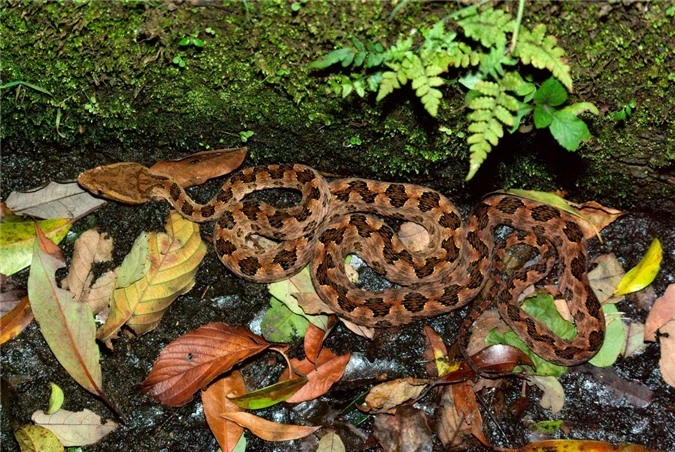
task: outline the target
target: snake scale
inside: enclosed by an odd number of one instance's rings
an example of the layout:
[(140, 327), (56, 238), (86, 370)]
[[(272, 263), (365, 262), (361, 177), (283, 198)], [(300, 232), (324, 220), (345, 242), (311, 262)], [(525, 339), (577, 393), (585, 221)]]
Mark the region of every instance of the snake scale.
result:
[[(587, 274), (587, 254), (583, 232), (569, 214), (539, 202), (501, 194), (488, 196), (473, 208), (464, 224), (456, 207), (439, 192), (421, 186), (360, 179), (339, 179), (329, 182), (312, 168), (298, 164), (283, 164), (246, 168), (229, 178), (218, 193), (205, 204), (197, 204), (170, 177), (153, 174), (144, 166), (133, 163), (119, 163), (95, 168), (80, 174), (79, 183), (93, 193), (127, 203), (141, 203), (154, 199), (165, 199), (186, 218), (196, 222), (216, 221), (213, 244), (221, 261), (236, 275), (254, 282), (271, 282), (289, 277), (310, 263), (313, 284), (320, 298), (338, 314), (360, 325), (375, 327), (395, 326), (453, 311), (466, 305), (478, 295), (488, 279), (494, 282), (491, 292), (504, 320), (534, 352), (550, 361), (567, 366), (585, 362), (597, 352), (604, 338), (605, 323), (600, 304), (589, 285)], [(520, 308), (517, 296), (529, 285), (544, 278), (553, 268), (557, 257), (559, 262), (557, 278), (560, 295), (566, 299), (578, 333), (572, 340), (563, 340)], [(356, 253), (375, 271), (394, 284), (391, 288), (373, 293), (348, 282), (344, 266), (344, 257)], [(506, 279), (501, 276), (499, 262), (506, 247), (519, 243), (530, 245), (539, 251), (539, 259)], [(418, 223), (429, 232), (429, 246), (422, 250), (408, 250), (389, 225), (382, 220), (386, 217)], [(303, 199), (290, 208), (278, 208), (247, 196), (253, 192), (272, 188), (286, 188), (300, 191)], [(495, 227), (504, 225), (515, 229), (501, 245), (495, 243)], [(252, 235), (272, 238), (277, 244), (267, 249), (250, 245)]]

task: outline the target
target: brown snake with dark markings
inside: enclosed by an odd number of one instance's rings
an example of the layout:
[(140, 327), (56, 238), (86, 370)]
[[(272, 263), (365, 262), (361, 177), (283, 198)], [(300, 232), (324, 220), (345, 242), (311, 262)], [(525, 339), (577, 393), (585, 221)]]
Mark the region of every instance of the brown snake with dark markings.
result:
[[(236, 275), (255, 282), (271, 282), (289, 277), (310, 263), (313, 283), (318, 295), (337, 313), (359, 325), (385, 327), (409, 323), (417, 319), (435, 316), (463, 307), (479, 294), (489, 276), (493, 282), (492, 293), (504, 320), (534, 352), (552, 362), (568, 366), (585, 362), (597, 352), (603, 342), (605, 323), (600, 304), (588, 283), (586, 246), (582, 231), (570, 215), (545, 204), (508, 195), (492, 195), (482, 200), (471, 212), (464, 227), (457, 208), (439, 192), (420, 186), (359, 179), (340, 179), (329, 182), (311, 168), (303, 165), (275, 165), (247, 168), (227, 180), (218, 194), (205, 204), (197, 204), (189, 198), (181, 187), (167, 176), (152, 174), (146, 167), (133, 163), (119, 163), (89, 170), (80, 175), (79, 183), (93, 193), (127, 203), (141, 203), (154, 199), (166, 199), (185, 217), (196, 222), (216, 221), (214, 244), (219, 258)], [(557, 254), (559, 260), (558, 283), (560, 294), (567, 300), (578, 334), (570, 341), (561, 339), (519, 307), (518, 296), (526, 287), (544, 278), (554, 266)], [(348, 281), (344, 268), (344, 258), (355, 253), (387, 280), (402, 287), (373, 292), (356, 287)], [(407, 250), (390, 227), (378, 217), (387, 217), (419, 223), (429, 232), (429, 247), (421, 251)], [(515, 244), (527, 244), (539, 250), (539, 262), (525, 267), (506, 280), (498, 273), (505, 248)], [(289, 188), (302, 192), (302, 202), (281, 210), (263, 202), (245, 198), (249, 193), (270, 188)], [(278, 241), (276, 246), (262, 249), (246, 244), (253, 234)], [(499, 224), (514, 228), (504, 245), (495, 245), (494, 230)]]

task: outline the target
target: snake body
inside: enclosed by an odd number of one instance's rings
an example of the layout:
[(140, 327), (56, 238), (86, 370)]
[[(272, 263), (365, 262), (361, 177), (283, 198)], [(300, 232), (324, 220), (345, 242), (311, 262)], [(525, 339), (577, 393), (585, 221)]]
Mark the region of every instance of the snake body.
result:
[[(493, 195), (485, 198), (473, 208), (464, 225), (456, 207), (439, 192), (417, 185), (358, 179), (340, 179), (329, 182), (312, 168), (302, 165), (274, 165), (246, 168), (230, 178), (213, 198), (205, 204), (197, 204), (169, 177), (150, 173), (146, 167), (132, 163), (119, 163), (89, 170), (80, 176), (79, 183), (91, 191), (122, 202), (139, 203), (154, 199), (166, 199), (185, 217), (196, 222), (216, 221), (214, 245), (220, 260), (236, 275), (254, 282), (275, 282), (293, 275), (309, 263), (314, 286), (321, 299), (340, 315), (360, 325), (379, 327), (395, 326), (453, 311), (464, 306), (477, 296), (489, 277), (493, 282), (492, 293), (504, 320), (534, 352), (550, 361), (567, 366), (585, 362), (595, 354), (602, 344), (605, 326), (600, 304), (590, 287), (586, 271), (588, 259), (583, 232), (569, 214), (544, 204), (508, 195)], [(553, 268), (557, 256), (559, 261), (557, 278), (560, 295), (566, 299), (578, 333), (572, 340), (563, 340), (520, 308), (517, 297), (529, 285), (544, 278)], [(343, 261), (349, 254), (357, 254), (375, 271), (395, 285), (375, 293), (358, 287), (348, 281)], [(501, 277), (499, 261), (506, 247), (520, 243), (532, 246), (539, 251), (539, 261), (518, 271), (506, 280)], [(429, 247), (419, 251), (408, 249), (382, 217), (419, 223), (429, 232)], [(300, 203), (289, 208), (278, 208), (248, 197), (249, 193), (270, 188), (288, 188), (297, 190), (303, 195)], [(496, 245), (494, 229), (502, 224), (515, 230), (502, 245)], [(250, 245), (250, 238), (257, 235), (273, 239), (277, 244), (267, 249)]]

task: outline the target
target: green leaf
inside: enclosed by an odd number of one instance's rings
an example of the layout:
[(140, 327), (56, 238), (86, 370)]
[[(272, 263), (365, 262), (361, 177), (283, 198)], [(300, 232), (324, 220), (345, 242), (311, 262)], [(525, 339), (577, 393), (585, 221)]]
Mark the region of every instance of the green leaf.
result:
[(655, 278), (659, 271), (663, 255), (662, 247), (658, 238), (655, 237), (646, 253), (638, 264), (627, 273), (624, 276), (618, 285), (614, 294), (614, 296), (624, 295), (630, 293), (636, 292), (648, 286)]
[(341, 48), (335, 50), (331, 52), (322, 59), (313, 62), (308, 65), (309, 69), (324, 69), (338, 63), (342, 63), (342, 67), (346, 67), (350, 65), (353, 60), (355, 54), (354, 49), (350, 48)]
[[(6, 217), (0, 221), (0, 273), (9, 276), (25, 268), (30, 265), (34, 250), (33, 246), (36, 238), (35, 227), (36, 221), (17, 218), (11, 220)], [(72, 225), (69, 219), (49, 219), (37, 222), (39, 226), (51, 240), (58, 244), (62, 241)]]
[(558, 106), (566, 102), (568, 96), (567, 92), (560, 82), (554, 78), (551, 77), (544, 82), (542, 84), (536, 92), (534, 98), (535, 103), (539, 105), (543, 105)]
[(293, 295), (300, 293), (311, 293), (316, 294), (310, 275), (309, 266), (307, 266), (290, 278), (280, 281), (274, 283), (268, 284), (268, 290), (272, 296), (282, 303), (294, 313), (303, 317), (316, 326), (321, 329), (326, 330), (328, 319), (326, 315), (309, 315), (304, 313), (297, 300)]
[(525, 300), (522, 305), (522, 309), (529, 314), (538, 319), (547, 326), (558, 336), (564, 339), (570, 340), (575, 337), (577, 333), (574, 325), (563, 318), (558, 311), (554, 303), (552, 296), (547, 293), (541, 292), (536, 295)]
[(593, 103), (589, 102), (579, 102), (581, 103), (576, 103), (565, 107), (559, 110), (571, 113), (577, 116), (587, 111), (595, 115), (599, 115), (599, 111)]
[(608, 303), (602, 306), (602, 310), (605, 316), (607, 327), (605, 333), (604, 341), (599, 351), (589, 362), (591, 364), (597, 367), (607, 367), (613, 365), (622, 351), (626, 340), (627, 328), (626, 324), (621, 320), (619, 312), (615, 304)]
[(185, 37), (179, 41), (179, 46), (186, 46), (190, 44), (191, 40), (191, 38)]
[(307, 383), (307, 377), (300, 377), (290, 380), (286, 380), (246, 394), (228, 399), (240, 408), (251, 410), (263, 409), (275, 405), (284, 401), (294, 394)]
[(48, 408), (45, 413), (48, 415), (54, 414), (55, 412), (59, 411), (64, 401), (64, 394), (62, 390), (59, 386), (52, 382), (50, 383), (51, 391)]
[(456, 22), (464, 29), (465, 35), (479, 42), (485, 47), (503, 47), (506, 42), (506, 33), (512, 31), (513, 25), (510, 15), (501, 9), (496, 9), (488, 8), (478, 14), (461, 19)]
[(514, 116), (514, 123), (509, 132), (514, 133), (519, 127), (523, 117), (533, 111), (533, 107), (526, 103), (518, 101), (518, 109)]
[(550, 112), (550, 107), (543, 105), (536, 105), (534, 108), (533, 116), (535, 127), (539, 129), (549, 127), (553, 121), (553, 116)]
[(289, 343), (299, 338), (304, 336), (309, 323), (306, 318), (291, 311), (289, 308), (273, 296), (270, 300), (270, 307), (265, 314), (261, 323), (261, 331), (264, 338), (270, 342)]
[(142, 232), (136, 239), (130, 252), (124, 258), (122, 264), (118, 267), (115, 286), (118, 288), (123, 287), (127, 287), (144, 277), (147, 273), (150, 267), (148, 236), (148, 232)]
[(396, 72), (389, 71), (382, 73), (382, 80), (380, 84), (378, 93), (376, 101), (380, 101), (394, 90), (400, 88), (400, 86)]
[(13, 81), (0, 86), (0, 90), (3, 89), (7, 89), (19, 85), (27, 87), (50, 96), (54, 96), (51, 92), (46, 89), (34, 84), (28, 82), (20, 81)]
[(559, 110), (553, 114), (553, 120), (550, 126), (551, 133), (558, 143), (566, 149), (570, 151), (576, 151), (580, 145), (582, 141), (588, 141), (591, 137), (588, 128), (584, 122), (573, 114), (565, 111)]
[[(546, 361), (532, 352), (522, 340), (512, 331), (505, 332), (504, 334), (500, 334), (496, 328), (489, 332), (486, 341), (486, 346), (501, 344), (511, 345), (516, 347), (528, 355), (535, 365), (536, 369), (534, 373), (536, 375), (560, 377), (567, 371), (566, 367), (557, 365)], [(513, 372), (518, 372), (518, 366)]]

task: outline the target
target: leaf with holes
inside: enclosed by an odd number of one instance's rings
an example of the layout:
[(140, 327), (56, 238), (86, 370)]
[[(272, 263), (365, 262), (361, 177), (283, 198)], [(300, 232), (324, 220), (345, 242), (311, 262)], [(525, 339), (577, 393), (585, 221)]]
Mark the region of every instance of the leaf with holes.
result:
[(211, 323), (183, 335), (165, 347), (154, 364), (151, 372), (143, 383), (143, 392), (168, 406), (180, 406), (190, 401), (197, 390), (204, 387), (216, 377), (244, 360), (265, 350), (270, 344), (245, 328), (229, 326), (223, 323)]

